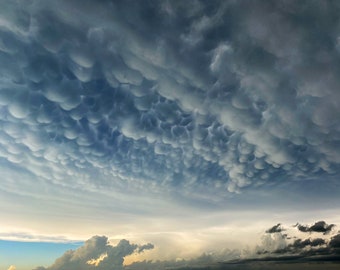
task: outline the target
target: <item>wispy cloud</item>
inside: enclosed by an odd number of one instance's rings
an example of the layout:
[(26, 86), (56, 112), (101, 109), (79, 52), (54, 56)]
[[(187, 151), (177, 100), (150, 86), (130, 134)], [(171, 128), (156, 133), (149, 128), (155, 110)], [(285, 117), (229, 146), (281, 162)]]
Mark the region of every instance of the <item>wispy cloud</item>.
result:
[(0, 239), (3, 240), (15, 241), (26, 242), (38, 242), (59, 243), (78, 243), (82, 242), (82, 239), (74, 239), (63, 236), (47, 235), (41, 235), (33, 233), (25, 232), (16, 232), (10, 231), (12, 232), (0, 232)]

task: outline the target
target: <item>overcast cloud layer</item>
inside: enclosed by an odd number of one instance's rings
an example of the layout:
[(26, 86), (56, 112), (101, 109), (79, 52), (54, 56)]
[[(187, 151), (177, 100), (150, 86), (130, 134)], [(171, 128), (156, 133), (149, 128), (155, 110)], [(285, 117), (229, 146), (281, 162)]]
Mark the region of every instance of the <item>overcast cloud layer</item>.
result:
[[(54, 239), (56, 233), (62, 241), (80, 233), (79, 238), (91, 237), (94, 224), (101, 224), (100, 234), (112, 233), (125, 234), (140, 231), (176, 233), (180, 230), (191, 232), (201, 226), (215, 232), (228, 223), (235, 227), (251, 227), (257, 214), (265, 219), (264, 224), (278, 224), (267, 231), (284, 233), (278, 220), (269, 220), (282, 209), (309, 208), (303, 214), (309, 221), (314, 210), (322, 210), (321, 219), (327, 218), (328, 210), (339, 209), (340, 135), (340, 1), (172, 1), (12, 0), (0, 0), (0, 131), (1, 209), (5, 217), (0, 232), (1, 239), (33, 238), (33, 233), (43, 239)], [(321, 227), (326, 235), (334, 227), (297, 226), (300, 231), (312, 232)], [(72, 227), (72, 232), (61, 231), (65, 223)], [(296, 220), (299, 213), (295, 212), (289, 217)], [(222, 213), (226, 209), (231, 212), (227, 216)], [(43, 227), (45, 232), (33, 231)]]
[(338, 3), (323, 1), (305, 3), (262, 1), (222, 2), (150, 1), (146, 3), (110, 1), (99, 4), (92, 1), (30, 1), (21, 6), (22, 1), (12, 1), (5, 4), (1, 12), (1, 149), (2, 165), (26, 170), (38, 179), (56, 184), (89, 189), (133, 188), (156, 191), (173, 190), (181, 192), (205, 190), (237, 192), (247, 187), (262, 185), (268, 182), (289, 181), (304, 178), (319, 178), (339, 172), (339, 99), (338, 88), (339, 40)]

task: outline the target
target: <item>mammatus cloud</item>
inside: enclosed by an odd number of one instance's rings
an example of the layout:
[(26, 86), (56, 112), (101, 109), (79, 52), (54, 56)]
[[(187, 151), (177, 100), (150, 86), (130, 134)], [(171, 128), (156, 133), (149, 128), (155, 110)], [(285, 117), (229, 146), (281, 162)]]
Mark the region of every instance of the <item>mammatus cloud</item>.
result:
[(319, 221), (314, 224), (315, 225), (310, 226), (306, 226), (299, 224), (296, 225), (299, 231), (304, 232), (315, 232), (327, 234), (328, 233), (336, 226), (333, 224), (328, 225), (325, 221)]
[[(197, 195), (210, 197), (210, 191), (223, 197), (226, 192), (238, 192), (243, 189), (284, 181), (321, 178), (338, 173), (340, 165), (338, 106), (340, 96), (337, 90), (340, 84), (336, 71), (339, 64), (339, 36), (337, 28), (340, 23), (337, 14), (340, 8), (336, 1), (308, 2), (303, 5), (295, 2), (209, 1), (180, 2), (176, 1), (121, 2), (103, 1), (45, 1), (13, 1), (2, 3), (0, 34), (1, 84), (0, 91), (0, 152), (1, 164), (25, 171), (41, 181), (54, 185), (100, 191), (114, 189), (145, 190), (158, 193), (175, 191), (187, 196), (194, 191)], [(321, 22), (315, 28), (314, 21)]]
[(140, 245), (132, 244), (128, 241), (123, 239), (115, 246), (110, 245), (106, 236), (94, 236), (86, 241), (83, 246), (75, 250), (70, 250), (66, 252), (59, 258), (55, 262), (52, 266), (46, 268), (42, 267), (35, 268), (38, 270), (44, 270), (79, 269), (101, 269), (105, 270), (112, 269), (123, 269), (124, 256), (130, 255), (135, 252), (142, 252), (153, 248), (153, 245), (149, 243), (145, 245)]

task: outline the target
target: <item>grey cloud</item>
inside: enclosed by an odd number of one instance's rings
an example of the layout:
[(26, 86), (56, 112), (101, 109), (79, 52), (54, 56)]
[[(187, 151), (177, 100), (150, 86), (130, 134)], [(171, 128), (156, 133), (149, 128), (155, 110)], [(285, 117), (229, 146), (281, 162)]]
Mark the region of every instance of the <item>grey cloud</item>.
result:
[(326, 234), (330, 232), (335, 226), (334, 224), (329, 224), (329, 225), (324, 221), (319, 221), (317, 222), (311, 226), (306, 226), (299, 224), (296, 225), (299, 231), (304, 232), (315, 232), (322, 233)]
[[(0, 93), (1, 125), (20, 126), (22, 134), (1, 132), (3, 150), (0, 157), (42, 179), (67, 186), (74, 186), (76, 181), (65, 181), (71, 177), (80, 179), (79, 188), (92, 187), (104, 190), (128, 186), (136, 191), (146, 188), (143, 183), (152, 183), (150, 192), (182, 192), (184, 197), (192, 191), (209, 199), (209, 192), (217, 194), (222, 199), (226, 191), (235, 192), (275, 182), (318, 178), (339, 173), (340, 160), (338, 142), (339, 137), (337, 89), (339, 82), (336, 71), (338, 67), (337, 3), (325, 0), (319, 7), (315, 4), (306, 4), (304, 11), (294, 2), (272, 2), (195, 1), (191, 3), (150, 1), (146, 3), (104, 1), (99, 4), (92, 1), (37, 1), (19, 2), (3, 3), (0, 50), (2, 76)], [(318, 27), (312, 27), (314, 21), (320, 22)], [(22, 155), (12, 149), (17, 149), (26, 154)]]
[(312, 240), (308, 238), (309, 239), (296, 239), (293, 243), (288, 245), (283, 249), (279, 249), (273, 252), (276, 253), (293, 253), (297, 254), (302, 253), (304, 252), (302, 250), (307, 247), (316, 247), (321, 246), (326, 244), (326, 240), (325, 240), (321, 238), (312, 239)]
[(142, 252), (146, 250), (149, 250), (154, 248), (154, 245), (150, 243), (149, 243), (145, 245), (143, 245), (138, 247), (138, 252)]
[(67, 251), (48, 268), (41, 267), (35, 269), (57, 270), (68, 269), (122, 269), (125, 256), (148, 249), (152, 249), (154, 245), (150, 244), (139, 246), (135, 244), (130, 244), (130, 242), (124, 239), (119, 242), (116, 246), (113, 246), (108, 243), (108, 238), (104, 236), (94, 236), (86, 241), (82, 246), (75, 250), (71, 250)]
[(279, 250), (284, 250), (287, 248), (288, 244), (286, 235), (283, 235), (283, 234), (279, 232), (275, 233), (271, 233), (271, 234), (266, 232), (266, 234), (262, 236), (261, 240), (261, 244), (256, 246), (255, 249), (255, 253), (258, 254), (263, 254), (275, 252)]
[[(271, 237), (267, 230), (261, 245), (256, 247), (256, 253), (261, 257), (247, 260), (247, 262), (253, 261), (290, 261), (293, 263), (300, 263), (304, 261), (312, 262), (315, 261), (335, 262), (339, 260), (338, 256), (339, 252), (339, 234), (334, 235), (329, 239), (325, 236), (322, 238), (299, 238), (292, 241), (287, 241), (292, 238), (288, 234), (284, 237), (279, 233), (273, 234), (277, 237)], [(335, 226), (334, 224), (328, 225), (323, 221), (319, 221), (310, 227), (306, 226), (300, 231), (307, 232), (322, 232), (323, 235), (331, 233), (331, 229)], [(280, 238), (276, 235), (282, 236)]]
[[(281, 264), (289, 263), (293, 267), (302, 267), (303, 263), (306, 262), (311, 263), (310, 268), (315, 262), (324, 263), (328, 262), (337, 263), (339, 260), (339, 234), (333, 235), (330, 239), (324, 235), (323, 238), (300, 238), (293, 241), (287, 241), (291, 238), (289, 232), (287, 237), (283, 237), (280, 232), (269, 234), (268, 229), (262, 240), (262, 244), (255, 249), (257, 256), (252, 258), (240, 259), (228, 262), (225, 264), (242, 264), (261, 263), (274, 262)], [(320, 222), (316, 222), (317, 226), (314, 226), (319, 228)], [(274, 228), (280, 224), (273, 227)]]
[(274, 226), (267, 230), (266, 229), (266, 233), (279, 233), (283, 231), (284, 231), (284, 230), (281, 225), (281, 223), (276, 224), (278, 225), (274, 225)]
[(339, 249), (338, 252), (340, 249), (340, 234), (336, 234), (338, 235), (333, 236), (330, 241), (329, 244), (330, 247), (334, 248)]

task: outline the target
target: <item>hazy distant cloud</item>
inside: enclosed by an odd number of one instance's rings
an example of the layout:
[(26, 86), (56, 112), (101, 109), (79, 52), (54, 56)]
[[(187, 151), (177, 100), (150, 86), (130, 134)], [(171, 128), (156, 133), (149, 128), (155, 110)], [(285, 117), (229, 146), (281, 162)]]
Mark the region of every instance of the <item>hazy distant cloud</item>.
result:
[(94, 236), (86, 241), (84, 245), (75, 250), (71, 250), (67, 251), (59, 258), (55, 262), (52, 266), (45, 268), (36, 268), (39, 269), (53, 270), (72, 269), (95, 269), (101, 269), (105, 270), (110, 269), (123, 269), (124, 256), (130, 255), (135, 252), (141, 252), (147, 249), (152, 249), (153, 245), (149, 243), (141, 246), (134, 244), (130, 244), (130, 242), (124, 239), (122, 240), (115, 246), (110, 245), (106, 236)]
[(330, 232), (335, 225), (333, 224), (328, 225), (325, 221), (319, 221), (317, 222), (311, 226), (306, 226), (299, 224), (296, 225), (299, 231), (304, 232), (315, 232), (322, 233), (326, 234)]
[(15, 241), (26, 242), (42, 242), (63, 243), (80, 242), (80, 241), (72, 239), (62, 236), (57, 236), (41, 235), (32, 233), (18, 232), (7, 232), (9, 233), (0, 232), (0, 239), (3, 240)]
[(16, 270), (16, 267), (13, 265), (12, 265), (7, 269), (10, 270)]
[(177, 260), (159, 261), (160, 260), (154, 261), (149, 261), (135, 262), (125, 267), (126, 270), (142, 270), (146, 269), (155, 270), (163, 270), (171, 268), (172, 269), (181, 269), (186, 268), (190, 269), (192, 268), (197, 269), (205, 267), (208, 267), (213, 264), (216, 264), (216, 261), (214, 257), (210, 255), (202, 254), (202, 255), (190, 260), (181, 259)]

